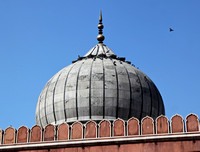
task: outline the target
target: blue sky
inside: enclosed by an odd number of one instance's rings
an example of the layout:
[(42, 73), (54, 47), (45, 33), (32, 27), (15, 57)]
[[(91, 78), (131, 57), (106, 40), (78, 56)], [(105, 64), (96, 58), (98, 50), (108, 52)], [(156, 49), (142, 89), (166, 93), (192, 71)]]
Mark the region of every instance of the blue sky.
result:
[[(102, 10), (103, 14), (104, 35), (105, 39), (104, 43), (115, 52), (118, 56), (123, 57), (130, 61), (137, 67), (151, 78), (159, 89), (165, 103), (166, 116), (169, 118), (177, 113), (185, 117), (192, 112), (200, 116), (199, 103), (200, 87), (200, 22), (199, 18), (200, 14), (200, 1), (198, 0), (133, 0), (105, 0), (99, 1), (93, 0), (28, 0), (0, 0), (0, 67), (1, 71), (0, 78), (0, 128), (4, 129), (11, 125), (16, 128), (25, 125), (31, 128), (35, 123), (35, 111), (37, 100), (41, 91), (49, 79), (60, 70), (66, 66), (70, 65), (73, 60), (77, 59), (78, 55), (82, 56), (88, 52), (92, 47), (98, 43), (96, 39), (98, 32), (97, 28), (99, 15), (99, 11)], [(168, 31), (170, 27), (174, 29), (173, 33)]]

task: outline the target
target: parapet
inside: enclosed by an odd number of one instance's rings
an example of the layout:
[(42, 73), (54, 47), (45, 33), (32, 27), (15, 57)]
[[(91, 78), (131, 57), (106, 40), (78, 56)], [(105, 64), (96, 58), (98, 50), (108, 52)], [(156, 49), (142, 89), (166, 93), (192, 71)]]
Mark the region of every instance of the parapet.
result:
[(70, 124), (64, 123), (57, 126), (50, 124), (42, 128), (37, 125), (34, 126), (30, 129), (25, 126), (20, 126), (17, 130), (11, 126), (4, 130), (0, 130), (0, 151), (7, 147), (14, 145), (32, 145), (38, 143), (60, 143), (66, 140), (68, 143), (77, 141), (82, 142), (95, 141), (113, 141), (117, 139), (124, 139), (129, 141), (131, 139), (136, 141), (136, 139), (140, 141), (143, 139), (147, 140), (148, 138), (155, 139), (159, 140), (157, 141), (165, 140), (165, 137), (174, 137), (180, 135), (186, 135), (191, 134), (197, 136), (199, 139), (200, 137), (199, 119), (197, 115), (193, 114), (189, 114), (184, 121), (183, 117), (177, 114), (176, 113), (169, 122), (167, 117), (162, 115), (156, 118), (155, 120), (148, 116), (144, 117), (141, 121), (133, 117), (127, 121), (125, 121), (119, 118), (115, 120), (111, 121), (107, 120), (102, 120), (101, 122), (97, 123), (93, 121), (89, 121), (85, 123), (77, 122)]

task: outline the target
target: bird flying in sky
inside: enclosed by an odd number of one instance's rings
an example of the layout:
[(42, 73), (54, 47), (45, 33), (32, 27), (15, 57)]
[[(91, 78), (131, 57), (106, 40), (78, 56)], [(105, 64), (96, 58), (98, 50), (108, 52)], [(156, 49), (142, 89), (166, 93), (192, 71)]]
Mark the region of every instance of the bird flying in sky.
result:
[(175, 31), (171, 28), (169, 28), (170, 32)]

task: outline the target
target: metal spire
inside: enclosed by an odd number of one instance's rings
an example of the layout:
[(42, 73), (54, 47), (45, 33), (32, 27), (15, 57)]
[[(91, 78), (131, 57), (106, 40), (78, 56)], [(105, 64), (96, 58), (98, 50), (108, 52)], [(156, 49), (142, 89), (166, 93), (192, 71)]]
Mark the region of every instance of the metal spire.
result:
[(105, 27), (102, 25), (102, 12), (100, 11), (99, 23), (98, 27), (99, 31), (99, 35), (97, 36), (97, 40), (98, 40), (100, 44), (102, 44), (105, 38), (102, 34), (103, 34), (103, 30), (101, 30)]

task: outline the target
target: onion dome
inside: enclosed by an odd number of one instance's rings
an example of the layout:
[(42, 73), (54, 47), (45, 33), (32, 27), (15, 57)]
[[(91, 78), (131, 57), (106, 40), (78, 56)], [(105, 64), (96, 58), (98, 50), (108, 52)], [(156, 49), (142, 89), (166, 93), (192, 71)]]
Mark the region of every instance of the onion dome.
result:
[[(64, 122), (86, 121), (90, 120), (99, 121), (103, 119), (107, 119), (112, 120), (118, 118), (126, 120), (132, 117), (136, 117), (140, 120), (147, 115), (155, 118), (160, 115), (165, 113), (164, 105), (160, 94), (157, 88), (150, 78), (141, 71), (135, 67), (129, 62), (124, 59), (126, 58), (119, 57), (109, 48), (103, 44), (104, 36), (98, 36), (97, 38), (100, 43), (95, 46), (83, 57), (79, 57), (76, 61), (72, 61), (72, 64), (64, 68), (56, 74), (47, 82), (40, 95), (37, 103), (36, 112), (36, 124), (43, 126), (50, 124), (60, 124)], [(98, 26), (100, 30), (100, 35), (102, 35), (102, 26)], [(102, 20), (102, 18), (100, 14), (100, 24)]]

